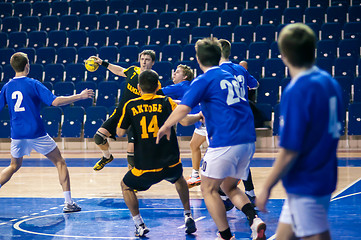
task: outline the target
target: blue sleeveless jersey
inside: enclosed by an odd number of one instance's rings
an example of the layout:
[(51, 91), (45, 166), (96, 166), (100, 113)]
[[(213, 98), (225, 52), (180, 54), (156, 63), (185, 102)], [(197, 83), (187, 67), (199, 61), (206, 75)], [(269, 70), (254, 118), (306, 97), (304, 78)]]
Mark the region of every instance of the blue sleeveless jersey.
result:
[(340, 85), (326, 71), (319, 70), (316, 66), (294, 78), (284, 92), (281, 100), (280, 141), (280, 146), (286, 149), (298, 152), (298, 157), (289, 172), (283, 178), (283, 184), (287, 192), (296, 194), (318, 196), (329, 194), (335, 190), (337, 179), (337, 159), (336, 154), (337, 146), (340, 135), (342, 116), (342, 95)]
[(9, 108), (11, 128), (11, 139), (34, 139), (46, 135), (46, 131), (42, 120), (40, 116), (40, 110), (42, 102), (50, 106), (56, 97), (39, 81), (26, 77), (19, 77), (11, 80), (4, 85), (0, 93), (0, 111), (7, 103)]
[(241, 87), (239, 81), (231, 74), (217, 66), (211, 68), (205, 73), (193, 80), (189, 89), (182, 99), (181, 103), (192, 108), (201, 102), (201, 110), (205, 117), (210, 147), (218, 147), (231, 146), (246, 143), (254, 142), (256, 139), (253, 116), (252, 112), (247, 100), (241, 92)]

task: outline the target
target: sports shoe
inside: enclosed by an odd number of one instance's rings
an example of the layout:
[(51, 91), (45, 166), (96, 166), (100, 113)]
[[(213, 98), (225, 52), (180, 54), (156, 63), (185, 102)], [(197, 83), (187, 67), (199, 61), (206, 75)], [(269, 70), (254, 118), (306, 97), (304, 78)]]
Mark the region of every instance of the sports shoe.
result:
[(197, 228), (196, 227), (195, 222), (191, 215), (185, 215), (185, 231), (188, 235), (189, 234), (196, 232)]
[(136, 230), (135, 231), (135, 236), (138, 237), (142, 237), (149, 232), (149, 230), (144, 223), (143, 223), (139, 225), (135, 225)]
[(64, 205), (63, 212), (65, 213), (76, 212), (81, 211), (81, 207), (79, 207), (74, 201), (73, 203), (69, 204), (71, 203), (65, 203)]
[(199, 186), (201, 183), (201, 178), (199, 176), (195, 178), (196, 177), (189, 176), (191, 177), (189, 177), (186, 179), (188, 187), (191, 188), (196, 187), (194, 186)]
[(252, 235), (251, 233), (251, 238), (254, 240), (266, 240), (265, 232), (266, 230), (266, 225), (259, 217), (253, 219), (253, 224), (251, 225)]
[(111, 154), (109, 159), (108, 159), (103, 156), (94, 166), (93, 169), (96, 171), (98, 171), (104, 168), (105, 165), (109, 163), (114, 159), (112, 155)]
[[(217, 232), (217, 238), (214, 240), (224, 240), (221, 236), (219, 232)], [(235, 240), (235, 236), (231, 236), (233, 237), (229, 240)]]

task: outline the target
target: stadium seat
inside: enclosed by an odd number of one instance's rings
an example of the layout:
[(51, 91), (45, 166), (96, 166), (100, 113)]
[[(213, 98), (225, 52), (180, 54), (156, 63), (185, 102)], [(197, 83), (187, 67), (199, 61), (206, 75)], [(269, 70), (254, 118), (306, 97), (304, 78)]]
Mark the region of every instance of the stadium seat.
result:
[(335, 76), (346, 76), (355, 77), (356, 71), (356, 63), (354, 58), (352, 57), (340, 57), (336, 59), (335, 60), (334, 64), (335, 68)]
[(21, 18), (27, 16), (31, 16), (32, 6), (30, 2), (18, 2), (13, 5), (14, 10), (13, 15), (13, 16), (17, 16)]
[(141, 29), (131, 29), (129, 33), (129, 45), (135, 45), (140, 47), (147, 44), (148, 42), (148, 30), (144, 28), (139, 28)]
[(308, 3), (309, 2), (302, 0), (292, 0), (294, 1), (289, 1), (289, 8), (300, 8), (303, 12), (305, 9), (306, 7), (307, 9)]
[(182, 61), (196, 61), (196, 57), (195, 44), (188, 44), (183, 47), (183, 57)]
[(162, 49), (162, 61), (168, 61), (174, 63), (177, 61), (180, 61), (181, 58), (182, 48), (180, 45), (176, 44), (172, 44), (168, 45), (164, 45)]
[(225, 1), (213, 0), (207, 0), (206, 2), (207, 6), (206, 10), (215, 10), (219, 12), (223, 11), (225, 8), (225, 3), (226, 3)]
[(219, 25), (219, 23), (220, 13), (216, 10), (210, 10), (206, 11), (202, 11), (200, 14), (200, 26), (207, 26), (212, 28)]
[(89, 31), (97, 29), (98, 19), (97, 15), (95, 14), (84, 14), (79, 17), (79, 29), (83, 29), (84, 30)]
[(200, 12), (204, 10), (205, 10), (205, 1), (193, 0), (188, 0), (186, 1), (187, 11), (195, 11)]
[(70, 9), (69, 2), (65, 1), (52, 1), (51, 4), (51, 15), (61, 16), (68, 15)]
[(85, 77), (85, 68), (83, 63), (69, 63), (71, 64), (67, 64), (65, 68), (66, 76), (65, 81), (77, 83), (83, 81)]
[(77, 48), (77, 49), (81, 47), (86, 46), (87, 38), (87, 32), (84, 30), (72, 30), (68, 32), (68, 47), (73, 47)]
[(227, 3), (227, 9), (233, 9), (241, 11), (246, 7), (246, 0), (229, 0), (225, 3)]
[(256, 29), (254, 26), (250, 25), (244, 25), (240, 26), (236, 26), (234, 30), (234, 42), (242, 42), (246, 44), (247, 46), (254, 41), (254, 37)]
[(263, 64), (264, 61), (260, 59), (250, 58), (248, 60), (247, 58), (248, 65), (248, 69), (247, 69), (249, 73), (257, 79), (259, 79), (260, 78), (262, 74), (262, 70)]
[(97, 71), (93, 72), (86, 71), (86, 81), (90, 81), (95, 83), (97, 84), (105, 80), (106, 76), (106, 68), (102, 67), (99, 67)]
[(270, 45), (276, 38), (276, 27), (272, 24), (264, 24), (262, 25), (258, 25), (256, 28), (256, 41), (259, 42), (265, 42), (269, 44)]
[(79, 0), (75, 1), (70, 1), (70, 14), (75, 15), (76, 15), (80, 16), (88, 13), (88, 3), (90, 2), (83, 0)]
[(109, 14), (120, 14), (125, 13), (127, 6), (127, 0), (110, 0), (109, 3)]
[(276, 104), (273, 108), (274, 110), (274, 114), (273, 131), (273, 136), (279, 136), (279, 131), (280, 115), (280, 104)]
[(263, 11), (264, 8), (265, 10), (267, 2), (262, 0), (251, 0), (253, 1), (248, 1), (248, 9), (255, 9)]
[(91, 56), (97, 56), (98, 53), (98, 49), (96, 47), (92, 46), (88, 47), (81, 47), (79, 48), (77, 54), (78, 52), (78, 58), (77, 63), (83, 64), (85, 60), (89, 58)]
[(119, 19), (119, 24), (118, 29), (124, 29), (129, 31), (137, 27), (137, 22), (138, 18), (137, 14), (133, 13), (127, 13), (119, 16), (118, 21)]
[(329, 23), (334, 22), (339, 23), (342, 25), (345, 23), (346, 19), (347, 12), (347, 8), (343, 6), (331, 6), (327, 8), (327, 22)]
[(274, 58), (281, 58), (280, 52), (279, 50), (278, 43), (275, 41), (276, 42), (272, 42), (270, 46), (271, 54), (271, 56), (269, 57)]
[(171, 76), (173, 67), (173, 64), (168, 61), (162, 61), (158, 62), (155, 62), (155, 63), (152, 68), (152, 69), (158, 73), (159, 77), (159, 79), (162, 83), (167, 81), (170, 80), (171, 80)]
[(100, 15), (108, 13), (107, 12), (107, 8), (108, 4), (106, 3), (109, 1), (103, 0), (92, 0), (94, 1), (90, 1), (89, 6), (89, 13), (92, 14)]
[(99, 56), (101, 59), (111, 63), (114, 63), (118, 61), (118, 48), (114, 46), (104, 46), (99, 49)]
[(202, 39), (207, 37), (211, 37), (212, 30), (211, 27), (205, 26), (201, 26), (199, 27), (194, 27), (191, 31), (192, 39), (192, 43), (196, 43), (199, 39)]
[(232, 61), (239, 62), (246, 59), (247, 45), (245, 43), (239, 42), (233, 42), (231, 45), (231, 51), (230, 60)]
[(330, 74), (332, 75), (332, 68), (334, 64), (334, 59), (330, 58), (326, 58), (318, 57), (316, 60), (316, 65), (321, 69), (326, 71)]
[(337, 42), (341, 39), (341, 35), (342, 25), (339, 23), (326, 23), (321, 26), (321, 39), (324, 40), (333, 40)]
[(347, 109), (350, 102), (351, 96), (351, 86), (353, 82), (353, 78), (348, 76), (344, 76), (340, 77), (341, 76), (336, 76), (335, 78), (340, 85), (342, 90), (342, 91), (343, 109)]
[(335, 59), (337, 56), (337, 44), (335, 40), (322, 40), (317, 42), (317, 57), (328, 58)]
[(119, 93), (119, 86), (117, 82), (109, 81), (103, 81), (105, 82), (100, 82), (98, 85), (98, 94), (96, 102), (96, 106), (103, 106), (108, 108), (113, 106), (116, 104)]
[(2, 20), (2, 32), (10, 33), (11, 32), (18, 32), (20, 29), (20, 22), (21, 22), (19, 17), (15, 16), (10, 16), (12, 17), (6, 17), (3, 19)]
[(55, 82), (54, 85), (54, 95), (59, 96), (70, 96), (74, 94), (75, 86), (73, 82), (72, 82), (66, 81), (68, 82)]
[(116, 14), (104, 14), (99, 17), (99, 29), (100, 29), (108, 31), (118, 28), (117, 27), (118, 22), (117, 24), (118, 19)]
[(3, 19), (3, 18), (12, 16), (13, 8), (13, 4), (10, 2), (0, 2), (0, 18)]
[(10, 116), (9, 111), (7, 107), (4, 107), (0, 112), (0, 138), (5, 138), (10, 139)]
[(14, 48), (16, 50), (20, 48), (22, 48), (26, 46), (27, 42), (27, 33), (25, 32), (10, 32), (8, 35), (9, 39), (9, 43), (8, 47), (10, 48)]
[(300, 22), (303, 22), (303, 13), (304, 9), (299, 8), (295, 7), (289, 7), (291, 8), (286, 8), (283, 13), (284, 19), (284, 24)]
[(144, 12), (139, 15), (139, 28), (144, 28), (150, 30), (157, 27), (158, 18), (158, 14), (154, 12), (144, 13)]
[(65, 30), (67, 31), (76, 30), (78, 25), (78, 16), (76, 15), (62, 15), (60, 18), (60, 30)]
[(107, 32), (104, 30), (93, 30), (89, 32), (88, 33), (89, 42), (88, 40), (88, 46), (94, 46), (98, 48), (105, 46), (107, 42)]
[(361, 103), (357, 102), (359, 103), (354, 103), (350, 104), (349, 108), (349, 112), (348, 131), (348, 135), (361, 135)]
[[(49, 32), (50, 31), (54, 30), (58, 30), (59, 18), (56, 16), (43, 16), (41, 19), (41, 26), (40, 30)], [(66, 1), (65, 3), (67, 3)]]
[(175, 28), (171, 29), (171, 44), (178, 44), (183, 46), (190, 43), (190, 39), (191, 31), (188, 27), (178, 27), (180, 28)]
[(253, 58), (263, 60), (261, 61), (265, 61), (268, 57), (269, 50), (269, 46), (268, 43), (264, 42), (254, 42), (249, 45), (249, 58)]
[(32, 15), (35, 16), (41, 17), (46, 16), (50, 14), (50, 3), (45, 1), (35, 1), (34, 3), (33, 1), (32, 8), (33, 12)]
[[(3, 77), (2, 82), (7, 82), (15, 76), (15, 73), (11, 65), (9, 64), (5, 64), (7, 65), (3, 65), (3, 73), (4, 73)], [(0, 52), (1, 53), (1, 50)], [(1, 57), (1, 54), (0, 55)]]
[(0, 49), (2, 48), (6, 48), (8, 45), (8, 37), (7, 33), (1, 32), (0, 33)]
[(320, 27), (318, 23), (306, 23), (306, 25), (308, 25), (314, 32), (317, 40), (321, 39), (320, 38)]
[(30, 71), (28, 75), (28, 77), (35, 79), (36, 79), (42, 82), (43, 80), (43, 76), (44, 68), (42, 64), (31, 64), (30, 67)]
[(195, 11), (189, 11), (185, 12), (181, 12), (179, 16), (179, 22), (180, 20), (179, 26), (182, 27), (187, 27), (192, 28), (198, 26), (199, 16), (200, 18), (199, 12)]
[(305, 15), (305, 23), (315, 23), (319, 26), (321, 26), (325, 21), (325, 10), (321, 7), (309, 7), (308, 9), (307, 7), (304, 13)]
[(232, 36), (233, 28), (229, 26), (214, 26), (212, 30), (212, 36), (217, 38), (220, 39), (226, 39), (230, 41), (231, 43), (232, 39)]
[(86, 109), (86, 119), (84, 125), (84, 138), (93, 138), (97, 130), (101, 127), (107, 116), (107, 108), (103, 106), (92, 106), (87, 108)]
[(265, 77), (270, 77), (277, 78), (279, 81), (285, 77), (285, 66), (283, 62), (280, 58), (273, 58), (269, 59), (266, 59), (264, 64), (265, 70)]
[(11, 48), (3, 48), (1, 49), (0, 50), (0, 64), (3, 65), (8, 64), (10, 63), (10, 59), (13, 54), (15, 53), (15, 49)]
[(60, 124), (61, 124), (62, 110), (60, 107), (48, 106), (42, 108), (40, 113), (45, 126), (45, 129), (46, 131), (51, 137), (56, 138), (59, 136)]
[(283, 9), (279, 8), (269, 8), (263, 10), (263, 24), (272, 24), (275, 26), (279, 25), (281, 23), (282, 19), (282, 17)]
[(120, 47), (126, 45), (127, 45), (127, 41), (128, 33), (126, 30), (122, 29), (112, 29), (109, 33), (109, 39), (108, 46), (115, 46)]
[(361, 76), (360, 76), (354, 79), (354, 96), (353, 101), (356, 102), (361, 103)]
[(166, 7), (168, 1), (166, 0), (148, 0), (147, 5), (147, 11), (150, 12), (161, 13), (165, 11)]
[(187, 1), (183, 0), (168, 0), (168, 11), (171, 12), (175, 12), (179, 14), (185, 10), (185, 2)]
[(221, 26), (229, 26), (233, 28), (239, 25), (241, 16), (241, 12), (240, 10), (230, 9), (226, 9), (228, 10), (223, 10), (221, 13)]
[(79, 106), (75, 106), (71, 107), (68, 107), (64, 108), (64, 121), (61, 130), (61, 137), (68, 137), (77, 138), (81, 137), (81, 132), (83, 124), (85, 111), (83, 107)]
[(287, 2), (290, 2), (286, 0), (268, 0), (268, 8), (276, 8), (281, 10), (282, 12), (287, 6)]
[(314, 1), (310, 1), (310, 7), (317, 7), (325, 9), (327, 9), (328, 6), (329, 8), (329, 0), (312, 0)]
[(48, 47), (52, 47), (58, 49), (62, 47), (65, 47), (67, 42), (67, 32), (64, 30), (53, 30), (48, 33)]
[[(75, 85), (76, 94), (78, 94), (80, 93), (87, 88), (88, 89), (92, 89), (95, 93), (96, 89), (96, 83), (94, 82), (77, 82)], [(75, 102), (74, 101), (74, 106), (81, 106), (85, 108), (86, 110), (89, 106), (90, 107), (93, 105), (94, 99), (86, 99), (82, 100), (79, 101)]]
[(145, 12), (147, 4), (147, 0), (129, 0), (128, 3), (128, 12), (139, 14)]
[(172, 29), (177, 26), (178, 19), (179, 17), (177, 13), (175, 12), (161, 12), (159, 16), (159, 28), (167, 28)]
[(39, 25), (40, 21), (39, 17), (35, 16), (26, 16), (21, 19), (21, 31), (23, 31), (29, 33), (32, 31), (38, 31), (39, 29)]
[(344, 25), (344, 39), (357, 39), (361, 40), (361, 33), (359, 29), (361, 29), (361, 22), (349, 22)]
[[(262, 11), (263, 10), (257, 9), (244, 9), (242, 13), (241, 24), (244, 25), (252, 25), (256, 27), (256, 26), (260, 24), (260, 19)], [(260, 0), (263, 2), (266, 2), (262, 0)], [(252, 2), (254, 1), (249, 1)]]
[(140, 50), (138, 46), (124, 46), (119, 49), (120, 57), (119, 61), (121, 62), (125, 62), (130, 63), (138, 61), (138, 55), (140, 52)]
[(274, 78), (263, 78), (258, 80), (260, 85), (259, 86), (257, 90), (257, 103), (264, 103), (269, 104), (273, 107), (277, 104), (278, 100), (279, 85), (279, 81)]
[(344, 39), (339, 42), (339, 56), (342, 57), (350, 57), (354, 58), (355, 61), (359, 60), (360, 56), (360, 53), (361, 39)]
[(54, 83), (58, 82), (62, 82), (64, 78), (64, 74), (65, 68), (63, 64), (58, 63), (56, 64), (47, 64), (44, 69), (45, 74), (44, 81), (45, 82), (50, 82)]
[(56, 49), (52, 47), (41, 47), (36, 50), (36, 52), (37, 58), (36, 63), (40, 63), (44, 65), (51, 64), (55, 62)]
[(23, 53), (27, 54), (29, 61), (30, 64), (34, 63), (35, 61), (36, 50), (34, 48), (30, 48), (31, 47), (27, 48), (22, 48), (18, 49), (19, 52), (23, 52)]
[(76, 57), (77, 51), (75, 47), (62, 47), (57, 50), (57, 61), (55, 62), (60, 63), (66, 65), (71, 63), (75, 63), (76, 59)]
[(361, 20), (361, 5), (354, 5), (350, 6), (348, 10), (349, 18), (349, 22), (360, 22)]
[(163, 46), (167, 44), (168, 44), (169, 40), (170, 33), (170, 29), (168, 28), (153, 28), (155, 29), (151, 29), (149, 35), (150, 39), (149, 40), (149, 44)]

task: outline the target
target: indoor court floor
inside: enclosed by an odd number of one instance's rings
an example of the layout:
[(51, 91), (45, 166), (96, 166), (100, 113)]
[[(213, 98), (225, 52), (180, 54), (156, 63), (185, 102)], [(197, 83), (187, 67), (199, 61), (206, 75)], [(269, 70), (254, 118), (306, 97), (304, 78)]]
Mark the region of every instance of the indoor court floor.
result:
[[(63, 239), (137, 239), (134, 235), (134, 226), (129, 212), (123, 200), (119, 183), (126, 170), (126, 161), (124, 152), (114, 152), (115, 160), (98, 172), (93, 171), (92, 167), (101, 155), (96, 151), (77, 152), (73, 151), (63, 151), (63, 155), (66, 159), (70, 173), (73, 199), (82, 207), (82, 212), (62, 214), (63, 196), (58, 180), (56, 170), (50, 161), (36, 153), (24, 159), (23, 166), (13, 177), (9, 182), (0, 189), (0, 239), (32, 239), (36, 240)], [(150, 230), (145, 239), (195, 239), (202, 240), (215, 239), (217, 230), (215, 225), (207, 210), (200, 191), (200, 186), (190, 189), (192, 211), (198, 230), (194, 235), (185, 235), (184, 228), (183, 209), (181, 203), (173, 186), (167, 182), (163, 181), (146, 192), (137, 193), (140, 204), (140, 212)], [(332, 239), (361, 239), (359, 227), (361, 223), (361, 151), (351, 152), (339, 152), (339, 180), (337, 189), (334, 193), (330, 207), (329, 217), (331, 228)], [(259, 214), (267, 225), (267, 239), (275, 239), (275, 233), (279, 216), (285, 196), (282, 186), (278, 184), (273, 191), (268, 206), (268, 212)], [(260, 190), (277, 153), (271, 152), (256, 153), (251, 163), (251, 167), (256, 193)], [(247, 220), (242, 212), (235, 208), (227, 213), (231, 229), (237, 239), (250, 239), (251, 232)], [(188, 176), (191, 171), (191, 160), (188, 152), (181, 155), (184, 168), (184, 176)], [(0, 151), (0, 171), (9, 164), (9, 154), (5, 151)]]

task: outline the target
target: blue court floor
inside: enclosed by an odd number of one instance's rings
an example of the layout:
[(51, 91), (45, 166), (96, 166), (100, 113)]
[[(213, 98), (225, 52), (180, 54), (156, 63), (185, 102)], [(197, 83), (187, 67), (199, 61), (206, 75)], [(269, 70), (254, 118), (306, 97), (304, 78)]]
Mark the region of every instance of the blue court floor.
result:
[[(62, 213), (63, 198), (0, 198), (0, 239), (32, 239), (36, 240), (61, 239), (139, 239), (134, 237), (134, 226), (129, 211), (121, 198), (91, 198), (75, 199), (82, 208), (81, 212), (66, 214)], [(198, 230), (194, 235), (185, 235), (184, 230), (183, 210), (179, 199), (139, 199), (141, 215), (150, 229), (146, 239), (197, 239), (207, 240), (216, 238), (216, 228), (206, 208), (203, 199), (192, 199), (191, 203)], [(361, 226), (361, 183), (360, 179), (353, 183), (342, 192), (333, 198), (330, 206), (329, 219), (331, 227), (332, 239), (361, 239), (359, 226)], [(242, 212), (234, 208), (227, 214), (231, 229), (237, 239), (250, 239), (251, 232), (247, 220)], [(274, 235), (276, 230), (279, 215), (284, 200), (273, 199), (268, 202), (268, 213), (260, 213), (261, 218), (267, 223), (267, 239), (275, 239)], [(258, 163), (253, 161), (253, 167), (268, 165), (260, 158)], [(93, 164), (94, 160), (84, 161), (77, 161), (81, 166)], [(39, 164), (39, 160), (29, 160), (24, 162), (24, 167), (28, 164), (35, 167), (29, 162), (33, 161)], [(348, 159), (340, 159), (340, 165), (348, 165)], [(75, 161), (67, 159), (68, 165), (74, 168)], [(361, 160), (351, 161), (355, 166), (360, 166)], [(0, 167), (5, 162), (1, 158)], [(189, 164), (185, 162), (186, 167)]]

